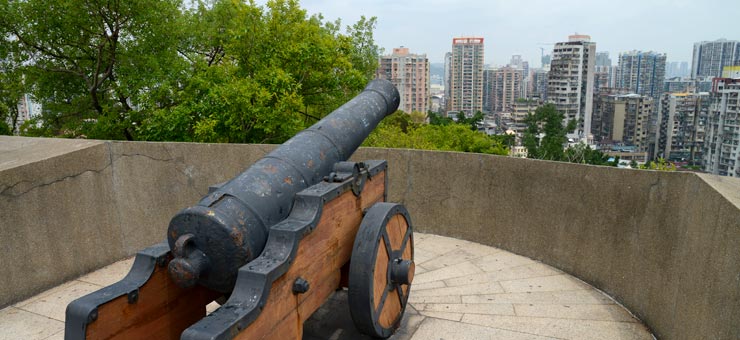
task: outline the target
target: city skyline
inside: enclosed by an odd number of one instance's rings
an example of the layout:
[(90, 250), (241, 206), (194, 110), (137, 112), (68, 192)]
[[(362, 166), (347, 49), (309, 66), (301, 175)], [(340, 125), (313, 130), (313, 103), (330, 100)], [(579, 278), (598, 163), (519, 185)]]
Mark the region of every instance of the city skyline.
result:
[[(426, 53), (431, 63), (444, 63), (444, 53), (449, 51), (449, 42), (453, 37), (478, 36), (486, 38), (485, 63), (497, 66), (506, 65), (512, 56), (518, 54), (533, 67), (540, 67), (541, 47), (545, 54), (550, 54), (554, 43), (562, 41), (574, 33), (590, 35), (600, 51), (608, 51), (613, 61), (617, 59), (619, 53), (634, 50), (653, 51), (667, 54), (668, 61), (691, 61), (694, 42), (720, 39), (739, 40), (740, 36), (728, 36), (726, 32), (733, 32), (734, 14), (740, 12), (740, 2), (715, 0), (701, 2), (660, 0), (656, 1), (627, 0), (618, 3), (603, 1), (564, 0), (556, 4), (543, 0), (531, 0), (524, 2), (500, 1), (468, 1), (463, 4), (454, 1), (444, 0), (394, 2), (385, 0), (365, 1), (349, 0), (340, 2), (325, 0), (302, 0), (301, 5), (310, 15), (321, 13), (328, 22), (341, 17), (343, 26), (356, 22), (361, 15), (378, 17), (378, 24), (374, 34), (376, 44), (388, 53), (395, 47), (405, 46), (419, 53)], [(696, 22), (692, 27), (686, 22)]]

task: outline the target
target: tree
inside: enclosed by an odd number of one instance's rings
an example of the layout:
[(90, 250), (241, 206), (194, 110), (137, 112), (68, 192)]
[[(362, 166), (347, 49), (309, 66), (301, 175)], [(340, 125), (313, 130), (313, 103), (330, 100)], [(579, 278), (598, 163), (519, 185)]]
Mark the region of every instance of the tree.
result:
[(28, 66), (23, 73), (32, 93), (44, 103), (45, 113), (27, 133), (35, 135), (117, 139), (260, 143), (280, 143), (335, 109), (362, 90), (376, 70), (379, 50), (373, 39), (376, 18), (364, 18), (343, 30), (340, 21), (325, 22), (320, 15), (308, 16), (296, 0), (269, 0), (263, 7), (251, 2), (228, 0), (198, 1), (194, 7), (180, 7), (181, 0), (142, 0), (120, 1), (78, 0), (26, 0), (0, 3), (0, 33), (7, 30), (9, 38), (3, 42), (19, 51), (23, 64)]
[(480, 132), (471, 130), (467, 124), (451, 123), (444, 125), (420, 124), (414, 123), (410, 116), (400, 111), (398, 111), (392, 115), (384, 119), (368, 138), (363, 145), (375, 147), (422, 149), (431, 150), (441, 150), (505, 155), (509, 154), (505, 144), (498, 140)]
[(426, 122), (428, 117), (425, 113), (417, 111), (412, 111), (409, 115), (411, 120), (416, 124), (422, 124)]
[(280, 143), (327, 114), (361, 91), (371, 78), (377, 63), (377, 49), (372, 38), (375, 19), (362, 19), (355, 25), (347, 28), (347, 34), (340, 33), (341, 22), (323, 22), (321, 16), (308, 17), (297, 1), (268, 1), (265, 7), (226, 0), (220, 0), (209, 7), (203, 4), (186, 16), (198, 32), (202, 32), (180, 49), (191, 63), (190, 77), (171, 83), (170, 90), (153, 97), (147, 111), (147, 118), (139, 129), (142, 138), (150, 140), (174, 140), (253, 143)]
[(615, 157), (613, 161), (609, 161), (610, 157), (599, 150), (595, 150), (586, 144), (581, 142), (573, 146), (569, 146), (564, 152), (564, 156), (563, 161), (574, 163), (597, 165), (617, 166), (619, 162), (619, 157)]
[(576, 128), (576, 121), (570, 121), (567, 125), (563, 126), (564, 115), (558, 111), (553, 104), (549, 103), (537, 108), (535, 112), (528, 115), (525, 121), (527, 125), (527, 129), (525, 130), (522, 143), (528, 150), (528, 158), (533, 158), (559, 161), (564, 159), (564, 146), (567, 141), (567, 132)]
[(25, 92), (21, 67), (17, 62), (14, 53), (9, 49), (9, 45), (3, 44), (0, 48), (0, 135), (11, 135), (20, 128), (17, 126), (19, 115), (18, 104)]
[(428, 113), (429, 120), (429, 124), (434, 125), (448, 125), (454, 123), (454, 122), (451, 118), (442, 116), (443, 115), (430, 111)]
[(674, 163), (669, 162), (662, 158), (658, 158), (658, 160), (654, 162), (655, 161), (650, 161), (643, 165), (639, 165), (639, 169), (647, 170), (670, 171), (675, 171), (676, 167)]
[(483, 114), (481, 111), (477, 111), (472, 117), (468, 118), (463, 111), (462, 111), (457, 114), (456, 118), (458, 124), (468, 125), (472, 131), (478, 131), (478, 125), (482, 122), (483, 118)]
[(0, 25), (9, 37), (5, 42), (17, 49), (22, 63), (28, 65), (24, 74), (36, 98), (44, 103), (48, 116), (42, 117), (49, 133), (70, 136), (86, 136), (97, 138), (133, 139), (134, 127), (137, 117), (131, 113), (138, 104), (137, 98), (139, 94), (160, 82), (178, 61), (172, 41), (178, 41), (177, 28), (172, 26), (179, 18), (178, 0), (143, 0), (109, 1), (71, 0), (63, 1), (28, 0), (5, 2), (0, 7)]

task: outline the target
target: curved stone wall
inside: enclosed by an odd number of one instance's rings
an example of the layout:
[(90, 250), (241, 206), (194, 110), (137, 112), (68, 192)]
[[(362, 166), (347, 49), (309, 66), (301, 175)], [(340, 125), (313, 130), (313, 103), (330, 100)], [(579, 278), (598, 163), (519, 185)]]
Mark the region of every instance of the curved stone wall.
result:
[(643, 320), (659, 339), (740, 339), (740, 180), (706, 175), (632, 170), (471, 154), (401, 150), (364, 149), (357, 158), (382, 158), (390, 160), (390, 199), (402, 202), (407, 206), (418, 229), (425, 232), (464, 239), (498, 247), (539, 260), (576, 276), (609, 294)]
[[(605, 291), (641, 318), (660, 339), (740, 339), (740, 180), (695, 174), (639, 171), (463, 153), (361, 148), (353, 159), (388, 159), (390, 170), (390, 200), (406, 204), (417, 230), (479, 242), (537, 259), (566, 271)], [(0, 246), (5, 252), (6, 275), (0, 276), (0, 306), (7, 305), (126, 256), (163, 239), (169, 219), (178, 210), (197, 201), (209, 185), (231, 178), (275, 146), (172, 143), (136, 143), (0, 137)]]

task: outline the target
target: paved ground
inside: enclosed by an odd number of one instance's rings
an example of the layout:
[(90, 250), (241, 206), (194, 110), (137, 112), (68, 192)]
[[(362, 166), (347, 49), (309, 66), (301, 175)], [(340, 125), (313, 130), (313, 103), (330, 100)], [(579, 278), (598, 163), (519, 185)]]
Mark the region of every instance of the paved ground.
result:
[[(558, 270), (530, 259), (497, 249), (465, 241), (425, 234), (415, 233), (415, 250), (416, 272), (409, 303), (401, 330), (391, 338), (397, 340), (571, 339), (654, 339), (648, 330), (625, 310), (605, 295), (584, 283)], [(130, 258), (74, 280), (0, 311), (0, 340), (8, 339), (51, 340), (63, 339), (63, 322), (66, 305), (73, 299), (120, 280), (127, 272), (133, 262)], [(329, 339), (334, 340), (367, 339), (354, 331), (346, 302), (346, 293), (339, 291), (305, 325), (305, 340)]]

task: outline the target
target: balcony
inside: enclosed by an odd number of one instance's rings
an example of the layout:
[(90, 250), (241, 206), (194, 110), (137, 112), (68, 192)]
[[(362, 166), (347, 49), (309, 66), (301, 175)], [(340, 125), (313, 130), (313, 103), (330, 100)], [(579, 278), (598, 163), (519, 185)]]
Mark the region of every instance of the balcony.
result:
[[(740, 265), (740, 179), (700, 174), (642, 171), (473, 154), (387, 149), (359, 149), (354, 159), (386, 159), (389, 163), (389, 200), (407, 205), (417, 234), (419, 271), (401, 333), (394, 339), (467, 338), (475, 339), (568, 338), (650, 339), (648, 330), (660, 339), (740, 339), (740, 288), (737, 283)], [(5, 253), (5, 272), (0, 281), (0, 338), (60, 339), (60, 313), (52, 304), (74, 298), (60, 293), (69, 289), (79, 296), (126, 273), (129, 264), (123, 261), (138, 250), (162, 240), (169, 219), (176, 211), (197, 201), (211, 184), (228, 179), (273, 149), (273, 145), (142, 143), (0, 137), (0, 242)], [(347, 316), (340, 296), (325, 305), (325, 322), (306, 324), (307, 340), (340, 334), (339, 339), (356, 339), (343, 324)], [(11, 327), (39, 335), (48, 324), (57, 328), (37, 337), (8, 334)], [(116, 262), (102, 272), (88, 273)], [(640, 322), (614, 302), (624, 305)]]

